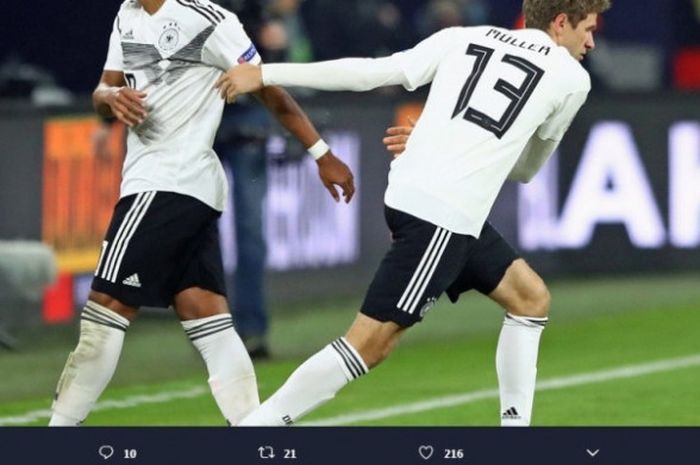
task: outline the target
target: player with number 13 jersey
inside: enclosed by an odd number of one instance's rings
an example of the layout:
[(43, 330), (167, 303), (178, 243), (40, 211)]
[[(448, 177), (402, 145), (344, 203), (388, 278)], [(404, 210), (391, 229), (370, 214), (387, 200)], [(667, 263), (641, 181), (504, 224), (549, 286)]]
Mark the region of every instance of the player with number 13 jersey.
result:
[(599, 14), (610, 8), (609, 0), (524, 0), (523, 7), (527, 30), (508, 30), (493, 26), (444, 28), (412, 48), (383, 58), (351, 58), (308, 64), (245, 65), (227, 72), (220, 87), (227, 99), (269, 85), (294, 85), (326, 90), (363, 91), (386, 85), (401, 85), (409, 91), (430, 83), (428, 99), (414, 128), (390, 128), (389, 132), (405, 136), (404, 150), (389, 150), (398, 155), (392, 163), (385, 197), (385, 216), (393, 241), (372, 279), (356, 319), (346, 333), (303, 363), (274, 395), (243, 420), (242, 425), (278, 425), (292, 423), (325, 400), (332, 398), (342, 386), (370, 371), (389, 355), (406, 329), (421, 321), (444, 292), (455, 303), (462, 293), (474, 289), (496, 301), (506, 312), (496, 354), (501, 402), (501, 425), (522, 426), (531, 424), (539, 338), (548, 319), (549, 293), (542, 280), (486, 220), (505, 179), (528, 182), (551, 155), (590, 91), (590, 76), (578, 62), (595, 47), (593, 36)]

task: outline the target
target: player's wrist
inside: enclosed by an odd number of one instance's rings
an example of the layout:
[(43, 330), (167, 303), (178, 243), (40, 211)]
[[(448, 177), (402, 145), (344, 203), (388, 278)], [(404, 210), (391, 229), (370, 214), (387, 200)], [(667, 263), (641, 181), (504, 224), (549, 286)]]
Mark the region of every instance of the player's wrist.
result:
[(93, 97), (93, 101), (94, 107), (97, 113), (100, 118), (106, 118), (110, 117), (114, 115), (114, 110), (113, 110), (115, 98), (110, 89), (101, 89), (100, 91), (95, 93)]
[(260, 83), (262, 87), (265, 87), (270, 85), (269, 80), (269, 72), (267, 72), (269, 69), (267, 65), (267, 64), (262, 63), (259, 67), (260, 73)]
[(112, 109), (119, 95), (120, 87), (105, 87), (102, 92), (102, 101)]
[(326, 142), (321, 138), (317, 142), (307, 149), (307, 152), (317, 161), (326, 154), (330, 152), (330, 148)]

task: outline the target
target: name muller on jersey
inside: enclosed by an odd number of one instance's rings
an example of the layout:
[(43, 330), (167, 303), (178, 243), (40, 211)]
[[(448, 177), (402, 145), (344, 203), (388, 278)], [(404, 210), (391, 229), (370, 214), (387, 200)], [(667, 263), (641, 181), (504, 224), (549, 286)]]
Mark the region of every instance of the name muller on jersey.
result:
[(552, 47), (543, 45), (531, 43), (521, 40), (498, 29), (492, 28), (486, 33), (486, 37), (492, 37), (504, 43), (520, 48), (548, 55)]

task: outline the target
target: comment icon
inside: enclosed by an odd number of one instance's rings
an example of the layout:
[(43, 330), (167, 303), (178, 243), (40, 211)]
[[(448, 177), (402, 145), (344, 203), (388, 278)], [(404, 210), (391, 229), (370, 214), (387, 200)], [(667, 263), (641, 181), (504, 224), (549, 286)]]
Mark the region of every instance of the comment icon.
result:
[(114, 452), (114, 450), (112, 446), (108, 445), (101, 445), (98, 450), (98, 454), (105, 460), (107, 460), (113, 456)]

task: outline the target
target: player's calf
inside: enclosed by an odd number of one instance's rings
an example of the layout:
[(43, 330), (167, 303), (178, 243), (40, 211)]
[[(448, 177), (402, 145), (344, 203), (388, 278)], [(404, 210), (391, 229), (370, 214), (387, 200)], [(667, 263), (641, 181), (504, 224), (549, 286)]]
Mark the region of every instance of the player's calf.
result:
[(241, 422), (242, 426), (280, 426), (292, 424), (307, 413), (333, 398), (345, 385), (367, 373), (387, 357), (396, 345), (404, 328), (392, 322), (381, 322), (360, 313), (346, 335), (337, 339), (312, 356), (297, 369), (280, 389)]
[(501, 426), (528, 426), (531, 422), (537, 371), (537, 362), (540, 337), (548, 321), (550, 295), (545, 285), (541, 282), (529, 287), (528, 292), (517, 300), (517, 305), (511, 306), (507, 309), (497, 346), (496, 359), (501, 405)]
[(259, 400), (256, 377), (253, 365), (242, 341), (234, 329), (231, 314), (227, 313), (209, 317), (186, 321), (182, 321), (183, 328), (193, 344), (199, 351), (206, 365), (209, 376), (208, 380), (212, 394), (222, 414), (230, 425), (236, 425), (249, 413), (259, 405)]
[(244, 345), (236, 331), (224, 296), (199, 288), (190, 288), (179, 293), (175, 299), (175, 310), (188, 337), (200, 353), (206, 365), (209, 376), (208, 380), (212, 394), (222, 414), (230, 425), (236, 425), (248, 414), (259, 405), (257, 382), (252, 362)]
[(109, 382), (116, 368), (122, 347), (125, 333), (129, 325), (129, 320), (109, 309), (92, 301), (88, 301), (81, 315), (80, 339), (76, 348), (69, 356), (57, 386), (55, 398), (52, 408), (53, 414), (48, 426), (77, 426), (86, 418), (97, 399)]
[(501, 426), (528, 426), (531, 422), (537, 370), (537, 362), (540, 337), (547, 321), (547, 318), (523, 317), (506, 314), (498, 342), (496, 356), (496, 366), (499, 384), (501, 407)]
[(501, 406), (501, 426), (528, 426), (531, 422), (537, 371), (537, 360), (541, 335), (547, 322), (550, 303), (550, 293), (540, 276), (522, 259), (517, 259), (510, 265), (501, 281), (496, 288), (489, 296), (507, 310), (499, 338), (496, 355), (496, 365), (499, 383)]
[(306, 414), (334, 397), (348, 383), (367, 373), (369, 369), (358, 352), (342, 337), (337, 339), (312, 356), (296, 369), (282, 387), (241, 422), (240, 426), (280, 426), (289, 425), (297, 421)]

